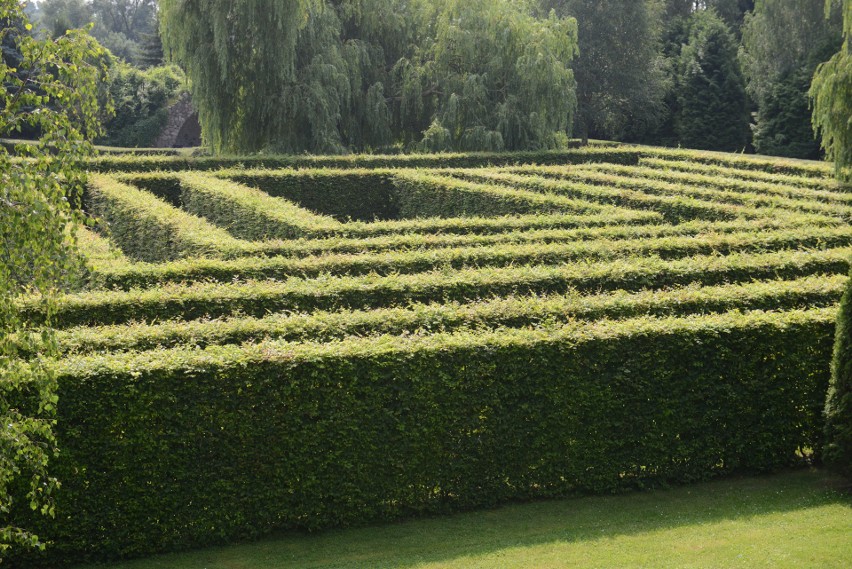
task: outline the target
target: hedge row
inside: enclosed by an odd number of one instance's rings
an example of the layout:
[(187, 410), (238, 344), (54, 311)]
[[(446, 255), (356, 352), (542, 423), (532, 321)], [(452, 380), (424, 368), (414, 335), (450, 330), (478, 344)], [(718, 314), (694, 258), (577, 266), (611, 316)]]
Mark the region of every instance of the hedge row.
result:
[[(55, 544), (49, 551), (54, 563), (145, 554), (251, 537), (286, 528), (312, 529), (487, 506), (510, 500), (617, 491), (707, 479), (725, 472), (769, 470), (801, 461), (799, 451), (821, 448), (822, 413), (836, 308), (780, 313), (731, 313), (699, 317), (602, 321), (564, 326), (402, 337), (395, 335), (321, 343), (266, 342), (254, 345), (167, 350), (65, 359), (59, 365), (58, 444), (63, 450), (53, 470), (65, 484), (57, 497), (56, 518), (26, 523)], [(32, 559), (33, 565), (49, 566), (52, 559)]]
[(361, 310), (319, 311), (309, 313), (277, 313), (259, 317), (239, 316), (215, 320), (171, 321), (151, 324), (137, 323), (122, 325), (79, 327), (57, 332), (57, 341), (63, 353), (83, 353), (125, 350), (143, 350), (183, 345), (201, 347), (210, 345), (237, 344), (272, 338), (294, 341), (327, 341), (353, 335), (380, 334), (415, 334), (445, 332), (460, 329), (484, 329), (504, 326), (517, 327), (570, 322), (575, 320), (620, 319), (648, 315), (659, 316), (701, 314), (734, 310), (783, 310), (837, 305), (849, 279), (843, 274), (809, 276), (790, 281), (776, 280), (706, 287), (690, 286), (664, 290), (622, 291), (586, 296), (570, 291), (564, 295), (531, 296), (496, 298), (465, 303), (416, 303), (409, 306)]
[(252, 171), (241, 175), (227, 170), (215, 174), (258, 188), (271, 195), (295, 201), (306, 208), (342, 219), (350, 218), (362, 221), (380, 219), (451, 217), (478, 215), (491, 217), (503, 215), (564, 212), (573, 213), (601, 213), (614, 210), (587, 201), (537, 195), (533, 193), (485, 185), (475, 185), (451, 179), (437, 178), (429, 174), (408, 170), (391, 171), (387, 170), (298, 170)]
[(825, 407), (825, 430), (826, 444), (824, 450), (825, 464), (852, 481), (852, 281), (849, 282), (843, 295), (838, 313), (833, 353), (831, 364), (831, 377)]
[[(636, 177), (630, 171), (613, 170), (614, 173), (583, 169), (569, 169), (557, 167), (545, 167), (525, 170), (520, 173), (535, 172), (544, 177), (569, 182), (566, 186), (571, 191), (577, 191), (576, 187), (599, 186), (608, 190), (621, 189), (640, 192), (652, 196), (694, 199), (701, 203), (740, 208), (740, 215), (751, 216), (769, 215), (780, 210), (786, 210), (802, 213), (809, 213), (846, 219), (852, 217), (852, 207), (841, 203), (827, 203), (813, 199), (797, 199), (757, 192), (748, 193), (730, 190), (722, 190), (655, 179), (643, 178), (640, 173), (642, 169), (638, 169)], [(656, 178), (658, 170), (646, 169), (652, 178)], [(527, 188), (529, 183), (518, 183)]]
[(744, 217), (759, 218), (767, 215), (767, 211), (759, 211), (732, 204), (726, 204), (680, 195), (654, 195), (634, 189), (573, 182), (543, 176), (523, 175), (506, 172), (468, 170), (455, 172), (454, 175), (468, 179), (523, 188), (535, 192), (568, 196), (578, 199), (586, 199), (605, 204), (612, 204), (624, 207), (657, 211), (670, 223), (678, 223), (694, 219), (715, 220), (735, 219)]
[(112, 266), (90, 275), (90, 280), (108, 281), (108, 285), (115, 286), (119, 277), (126, 286), (129, 279), (153, 283), (152, 275), (161, 275), (162, 281), (191, 280), (202, 278), (223, 279), (270, 277), (274, 278), (374, 274), (406, 274), (438, 269), (505, 266), (525, 264), (550, 264), (572, 262), (603, 262), (619, 258), (649, 255), (665, 259), (673, 259), (692, 255), (816, 248), (839, 247), (852, 245), (852, 230), (846, 226), (813, 229), (805, 233), (799, 228), (754, 232), (667, 236), (637, 240), (631, 237), (626, 238), (543, 242), (509, 242), (490, 245), (477, 244), (419, 250), (390, 250), (360, 253), (328, 253), (295, 258), (289, 257), (246, 258), (220, 262), (209, 260), (188, 260), (183, 263), (163, 265), (138, 265)]
[(131, 265), (131, 261), (107, 239), (94, 231), (84, 227), (77, 227), (77, 246), (78, 250), (84, 258), (89, 271), (95, 271), (122, 270)]
[[(326, 232), (332, 236), (368, 237), (401, 233), (455, 233), (459, 234), (476, 233), (494, 233), (522, 228), (599, 226), (613, 224), (648, 222), (661, 219), (660, 214), (624, 209), (601, 208), (602, 213), (583, 216), (555, 215), (524, 215), (485, 217), (409, 219), (377, 221), (350, 221), (345, 224), (334, 224)], [(340, 170), (248, 170), (249, 176), (239, 177), (236, 170), (220, 170), (208, 174), (212, 176), (244, 182), (259, 181), (256, 186), (273, 195), (277, 195), (272, 186), (274, 182), (294, 178), (293, 184), (299, 187), (298, 175), (305, 174), (310, 179), (313, 175), (329, 182), (339, 173), (348, 173)], [(121, 181), (139, 186), (152, 192), (177, 207), (181, 207), (180, 173), (123, 174), (115, 177)]]
[(819, 178), (829, 180), (834, 179), (834, 168), (830, 163), (763, 156), (736, 154), (718, 152), (665, 148), (643, 147), (632, 147), (640, 152), (640, 158), (655, 158), (680, 161), (689, 161), (703, 164), (735, 168), (743, 170), (756, 170), (765, 172), (786, 174), (801, 177)]
[[(704, 231), (732, 232), (747, 229), (742, 226), (696, 227), (691, 229), (685, 223), (682, 231), (672, 226), (632, 224), (660, 221), (658, 214), (651, 212), (626, 212), (622, 215), (572, 216), (568, 215), (516, 216), (489, 218), (468, 218), (416, 220), (411, 223), (399, 222), (399, 233), (388, 223), (363, 224), (351, 231), (351, 224), (343, 225), (342, 236), (304, 240), (277, 241), (257, 245), (251, 252), (267, 255), (301, 256), (332, 252), (380, 251), (387, 249), (424, 249), (440, 247), (498, 243), (529, 242), (537, 238), (552, 242), (576, 239), (587, 240), (594, 238), (594, 229), (611, 230), (612, 237), (666, 234), (687, 234)], [(153, 267), (144, 263), (133, 263), (113, 248), (108, 240), (89, 231), (87, 238), (78, 244), (92, 267), (92, 285), (105, 284), (127, 286), (149, 284), (157, 284), (143, 278)], [(811, 224), (810, 220), (789, 221), (761, 220), (760, 228), (773, 229)], [(358, 234), (363, 230), (363, 238), (350, 237), (351, 233)], [(167, 273), (173, 265), (166, 262)], [(829, 219), (826, 227), (837, 222)], [(122, 281), (121, 274), (129, 275)], [(637, 233), (629, 231), (636, 226)]]
[(769, 183), (787, 186), (799, 187), (825, 191), (842, 187), (836, 181), (829, 179), (806, 177), (777, 173), (769, 173), (764, 171), (750, 170), (678, 160), (654, 158), (641, 158), (638, 166), (645, 166), (663, 170), (696, 173), (728, 179), (736, 179)]
[[(414, 302), (463, 301), (513, 294), (537, 294), (599, 291), (653, 289), (696, 283), (707, 285), (775, 278), (791, 279), (814, 274), (844, 274), (848, 272), (852, 248), (840, 248), (823, 251), (784, 251), (768, 253), (740, 253), (727, 256), (703, 255), (668, 261), (653, 257), (626, 258), (605, 262), (581, 262), (556, 266), (513, 266), (497, 268), (445, 269), (413, 274), (346, 276), (325, 276), (311, 279), (291, 278), (284, 281), (254, 281), (233, 283), (233, 272), (218, 275), (223, 283), (204, 282), (187, 285), (162, 285), (157, 289), (112, 290), (92, 291), (65, 296), (57, 305), (54, 320), (57, 327), (85, 324), (111, 324), (132, 321), (155, 321), (174, 318), (188, 319), (239, 314), (257, 316), (283, 311), (333, 310), (343, 308), (386, 307)], [(39, 321), (41, 312), (38, 302), (23, 301), (19, 308), (30, 320)], [(249, 265), (243, 278), (252, 278), (261, 267)]]
[[(816, 202), (823, 202), (848, 206), (852, 203), (852, 195), (842, 190), (836, 183), (828, 182), (812, 187), (791, 184), (778, 181), (772, 181), (732, 178), (701, 172), (671, 170), (644, 164), (630, 168), (618, 165), (609, 165), (605, 168), (597, 168), (593, 165), (586, 165), (577, 169), (634, 175), (643, 178), (658, 179), (676, 183), (684, 183), (694, 186), (711, 188), (728, 192), (732, 191), (750, 195), (765, 194), (809, 203)], [(818, 180), (805, 178), (809, 181), (818, 183)]]
[(612, 225), (574, 228), (554, 228), (508, 229), (503, 233), (400, 233), (357, 238), (345, 237), (330, 237), (292, 240), (281, 242), (275, 248), (276, 254), (291, 257), (300, 257), (323, 254), (421, 250), (454, 247), (485, 246), (532, 243), (558, 243), (599, 240), (660, 238), (670, 236), (690, 236), (714, 234), (775, 232), (781, 230), (798, 230), (800, 234), (832, 227), (846, 227), (841, 220), (826, 218), (824, 224), (815, 224), (810, 216), (799, 219), (795, 218), (723, 221), (719, 222), (693, 221), (680, 224)]
[[(189, 256), (210, 256), (228, 258), (241, 256), (287, 254), (287, 243), (271, 241), (260, 243), (239, 240), (220, 227), (191, 214), (202, 214), (211, 221), (221, 224), (237, 235), (259, 237), (266, 232), (286, 236), (298, 231), (320, 234), (366, 234), (364, 225), (351, 228), (241, 185), (196, 174), (182, 174), (179, 201), (188, 213), (149, 193), (108, 177), (97, 175), (92, 177), (85, 201), (89, 212), (107, 221), (114, 239), (131, 258), (147, 261), (163, 261)], [(631, 221), (649, 217), (632, 215), (622, 209), (559, 197), (472, 184), (451, 180), (432, 196), (435, 206), (428, 205), (430, 186), (424, 186), (415, 174), (410, 174), (411, 179), (401, 183), (405, 188), (400, 194), (422, 201), (423, 215), (441, 210), (447, 216), (476, 213), (490, 216), (528, 211), (552, 210), (597, 215), (590, 223), (602, 223), (603, 219)], [(550, 218), (535, 221), (540, 227), (555, 224), (581, 225), (576, 218), (565, 220)], [(474, 220), (470, 223), (445, 224), (447, 228), (471, 230), (486, 224)], [(425, 220), (407, 226), (424, 231), (437, 225)], [(372, 230), (373, 234), (381, 234), (393, 228), (387, 223)], [(446, 199), (446, 195), (462, 195), (460, 199)], [(496, 228), (500, 220), (490, 220), (490, 226)], [(397, 230), (406, 228), (406, 224), (397, 224)], [(151, 246), (163, 240), (164, 246)], [(516, 223), (502, 229), (511, 229)]]
[(348, 170), (334, 169), (272, 170), (223, 170), (212, 172), (214, 176), (232, 180), (241, 184), (257, 188), (270, 195), (293, 201), (305, 208), (344, 221), (349, 220), (366, 221), (399, 219), (400, 215), (397, 192), (394, 180), (394, 171), (387, 169), (361, 169)]
[(135, 260), (152, 261), (162, 261), (188, 256), (231, 256), (246, 253), (252, 249), (251, 243), (235, 239), (225, 230), (172, 206), (148, 192), (123, 183), (107, 176), (94, 174), (89, 177), (84, 202), (87, 212), (107, 222), (111, 239), (120, 246), (125, 254)]
[(450, 167), (482, 167), (492, 165), (531, 164), (579, 164), (591, 162), (608, 162), (626, 164), (637, 164), (640, 154), (639, 150), (608, 146), (591, 146), (582, 148), (554, 151), (474, 153), (411, 154), (407, 155), (361, 155), (315, 156), (269, 155), (209, 157), (169, 156), (100, 156), (89, 160), (89, 170), (95, 172), (139, 172), (163, 170), (173, 171), (192, 170), (213, 170), (238, 167), (259, 168), (423, 168)]
[(601, 170), (595, 167), (570, 169), (557, 167), (543, 167), (543, 171), (553, 173), (564, 179), (574, 179), (593, 183), (622, 185), (651, 192), (670, 193), (682, 193), (725, 203), (736, 203), (753, 207), (779, 207), (848, 217), (852, 208), (852, 195), (841, 192), (822, 191), (756, 182), (722, 179), (704, 175), (681, 172), (669, 172), (647, 167), (623, 167), (616, 165), (608, 165)]
[(185, 210), (205, 218), (216, 225), (227, 228), (232, 235), (249, 240), (258, 240), (274, 238), (285, 239), (326, 233), (339, 229), (341, 224), (332, 218), (315, 214), (286, 200), (272, 197), (262, 191), (230, 181), (192, 172), (181, 173), (179, 178), (182, 205)]

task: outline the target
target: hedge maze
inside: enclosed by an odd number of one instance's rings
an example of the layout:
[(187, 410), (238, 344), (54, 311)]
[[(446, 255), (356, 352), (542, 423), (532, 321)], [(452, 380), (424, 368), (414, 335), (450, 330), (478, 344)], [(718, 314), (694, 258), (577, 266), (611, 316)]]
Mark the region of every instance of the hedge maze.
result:
[[(706, 153), (603, 146), (560, 154), (334, 158), (257, 163), (169, 157), (102, 157), (90, 179), (84, 208), (99, 219), (98, 231), (83, 231), (78, 244), (88, 259), (87, 285), (61, 301), (53, 318), (64, 357), (55, 363), (60, 389), (58, 475), (64, 480), (55, 518), (42, 532), (54, 542), (50, 559), (105, 559), (249, 538), (280, 529), (310, 529), (489, 506), (506, 501), (687, 483), (735, 471), (766, 471), (818, 456), (836, 312), (852, 259), (852, 194), (832, 182), (830, 166)], [(38, 299), (20, 299), (31, 319), (45, 317)]]

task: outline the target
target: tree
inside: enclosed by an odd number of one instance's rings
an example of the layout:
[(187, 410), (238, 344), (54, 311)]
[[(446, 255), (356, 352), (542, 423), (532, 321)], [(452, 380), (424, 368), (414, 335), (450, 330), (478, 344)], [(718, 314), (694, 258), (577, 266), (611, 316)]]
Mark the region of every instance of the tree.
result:
[[(813, 102), (813, 129), (822, 136), (821, 143), (829, 159), (834, 161), (837, 175), (842, 180), (852, 180), (852, 118), (852, 45), (852, 0), (843, 0), (842, 6), (843, 22), (843, 42), (839, 51), (827, 62), (818, 67), (814, 76), (810, 92)], [(825, 9), (830, 11), (831, 1), (827, 0)]]
[(295, 72), (297, 34), (307, 15), (307, 3), (302, 0), (254, 1), (209, 0), (205, 2), (188, 2), (181, 0), (160, 0), (164, 45), (178, 64), (185, 69), (192, 85), (193, 102), (197, 107), (205, 141), (216, 151), (255, 151), (267, 146), (293, 127), (292, 123), (282, 109), (282, 91), (293, 80)]
[(96, 18), (96, 25), (111, 32), (119, 33), (133, 41), (138, 42), (143, 34), (151, 33), (156, 31), (157, 0), (91, 0), (92, 11)]
[(52, 37), (61, 37), (69, 29), (83, 28), (93, 21), (91, 6), (86, 0), (43, 0), (39, 5), (41, 25)]
[[(31, 28), (18, 0), (0, 0), (0, 34), (5, 42), (12, 38), (21, 57), (14, 68), (0, 61), (0, 136), (9, 136), (30, 125), (41, 133), (39, 144), (19, 147), (31, 160), (14, 162), (5, 149), (0, 149), (0, 387), (0, 525), (0, 555), (14, 546), (44, 547), (36, 535), (16, 522), (22, 509), (30, 508), (45, 516), (53, 515), (53, 496), (60, 483), (49, 474), (49, 462), (56, 452), (52, 431), (57, 401), (55, 380), (46, 361), (55, 351), (55, 343), (48, 328), (33, 329), (16, 310), (14, 299), (22, 293), (40, 294), (49, 312), (56, 291), (72, 279), (77, 266), (73, 249), (74, 223), (80, 218), (74, 204), (83, 184), (82, 159), (93, 151), (87, 140), (99, 132), (97, 90), (101, 68), (91, 62), (101, 60), (102, 48), (83, 31), (72, 31), (55, 40), (39, 41), (19, 30)], [(38, 336), (39, 356), (27, 360), (17, 357), (22, 349), (33, 349)]]
[(577, 134), (586, 140), (589, 134), (600, 138), (615, 139), (635, 137), (656, 126), (664, 111), (663, 98), (667, 88), (660, 42), (660, 4), (654, 1), (638, 0), (540, 0), (545, 13), (552, 9), (562, 16), (571, 16), (578, 20), (579, 56), (572, 66), (576, 74), (578, 105), (575, 122)]
[(122, 147), (151, 147), (161, 133), (168, 120), (170, 106), (186, 93), (185, 77), (177, 66), (165, 66), (153, 67), (143, 70), (118, 61), (109, 68), (109, 95), (115, 107), (115, 114), (105, 125), (105, 135), (98, 139), (97, 143)]
[(820, 146), (812, 131), (810, 102), (807, 95), (812, 76), (812, 71), (803, 67), (789, 71), (779, 77), (759, 101), (756, 123), (753, 127), (753, 143), (756, 151), (761, 154), (808, 159), (820, 159)]
[(68, 29), (85, 27), (88, 23), (94, 23), (90, 33), (114, 55), (135, 64), (142, 48), (143, 37), (157, 33), (157, 0), (43, 0), (40, 4), (42, 16), (42, 26), (54, 37), (59, 37)]
[(171, 0), (162, 0), (161, 9), (165, 47), (187, 72), (206, 142), (215, 152), (247, 152), (269, 150), (288, 152), (339, 152), (380, 149), (394, 144), (412, 148), (492, 149), (549, 147), (557, 144), (570, 124), (575, 103), (573, 75), (568, 66), (577, 46), (574, 20), (534, 17), (529, 1), (481, 0), (349, 0), (307, 3), (254, 0), (239, 3), (214, 1), (204, 4)]
[(165, 59), (162, 42), (158, 32), (148, 34), (144, 34), (141, 36), (136, 59), (136, 63), (143, 69), (164, 65)]
[(809, 103), (807, 95), (814, 70), (818, 64), (828, 59), (839, 47), (841, 26), (838, 9), (832, 10), (832, 18), (824, 18), (824, 0), (758, 0), (754, 12), (746, 17), (739, 57), (747, 83), (747, 89), (758, 108), (754, 142), (757, 152), (803, 158), (819, 158), (819, 146), (811, 132)]
[(675, 127), (680, 143), (691, 148), (731, 151), (743, 151), (748, 141), (748, 109), (744, 81), (737, 62), (735, 40), (725, 23), (711, 11), (705, 10), (694, 14), (691, 18), (688, 43), (682, 48), (678, 64), (678, 110), (675, 120)]
[(558, 137), (569, 129), (576, 105), (574, 76), (569, 65), (577, 50), (577, 30), (575, 20), (558, 18), (553, 13), (545, 19), (537, 19), (528, 11), (512, 3), (495, 0), (448, 0), (436, 20), (433, 47), (422, 64), (431, 89), (436, 93), (437, 107), (430, 130), (424, 140), (425, 149), (436, 150), (445, 143), (435, 144), (434, 132), (446, 129), (438, 136), (456, 150), (511, 150), (556, 147)]

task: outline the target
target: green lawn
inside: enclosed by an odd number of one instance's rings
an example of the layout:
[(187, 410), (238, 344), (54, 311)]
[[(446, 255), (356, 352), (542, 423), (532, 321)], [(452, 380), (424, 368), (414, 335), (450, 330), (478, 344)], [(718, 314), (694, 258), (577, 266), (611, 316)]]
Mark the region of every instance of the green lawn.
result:
[(365, 567), (400, 568), (702, 567), (807, 567), (852, 567), (852, 496), (839, 479), (817, 470), (802, 470), (770, 476), (731, 479), (670, 490), (605, 497), (593, 497), (508, 506), (489, 511), (365, 528), (325, 532), (317, 535), (285, 535), (245, 545), (218, 548), (104, 566), (113, 569), (287, 569)]

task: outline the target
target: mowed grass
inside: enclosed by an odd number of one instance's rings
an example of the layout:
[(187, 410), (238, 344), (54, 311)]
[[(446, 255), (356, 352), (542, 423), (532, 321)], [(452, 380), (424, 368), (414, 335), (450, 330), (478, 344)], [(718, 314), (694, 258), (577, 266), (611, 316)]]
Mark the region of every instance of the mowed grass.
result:
[(603, 497), (580, 498), (506, 506), (493, 510), (365, 528), (331, 531), (311, 535), (291, 534), (267, 539), (256, 543), (162, 556), (118, 564), (90, 566), (115, 569), (288, 569), (365, 567), (434, 569), (441, 568), (600, 568), (607, 567), (782, 568), (852, 568), (852, 496), (843, 481), (821, 470), (797, 470), (769, 476), (739, 477), (680, 488)]

